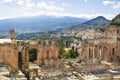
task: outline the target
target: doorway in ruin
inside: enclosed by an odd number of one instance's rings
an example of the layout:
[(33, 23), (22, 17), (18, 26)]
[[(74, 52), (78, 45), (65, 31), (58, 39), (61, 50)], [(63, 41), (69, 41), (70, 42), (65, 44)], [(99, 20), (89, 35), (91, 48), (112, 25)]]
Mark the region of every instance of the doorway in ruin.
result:
[(109, 48), (106, 46), (104, 46), (103, 49), (103, 59), (104, 61), (108, 61), (109, 63), (110, 59), (110, 55)]
[(113, 48), (112, 51), (112, 57), (115, 53), (115, 48)]
[(29, 52), (29, 62), (36, 63), (37, 59), (37, 49), (33, 48), (34, 49), (30, 49)]
[(46, 59), (49, 59), (49, 51), (47, 49), (46, 54)]
[(115, 48), (112, 48), (112, 50), (111, 61), (114, 61), (115, 57)]
[(18, 68), (21, 69), (22, 69), (22, 53), (20, 51), (18, 54)]

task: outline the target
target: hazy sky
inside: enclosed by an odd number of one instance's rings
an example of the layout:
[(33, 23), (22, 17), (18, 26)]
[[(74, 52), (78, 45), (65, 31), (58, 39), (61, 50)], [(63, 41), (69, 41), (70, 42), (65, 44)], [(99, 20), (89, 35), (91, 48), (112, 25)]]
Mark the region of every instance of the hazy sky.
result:
[(27, 16), (46, 15), (57, 16), (55, 17), (68, 16), (76, 17), (89, 18), (93, 18), (97, 16), (101, 16), (100, 15), (105, 17), (109, 19), (111, 19), (116, 15), (120, 13), (120, 0), (0, 0), (0, 19), (12, 18), (16, 17)]

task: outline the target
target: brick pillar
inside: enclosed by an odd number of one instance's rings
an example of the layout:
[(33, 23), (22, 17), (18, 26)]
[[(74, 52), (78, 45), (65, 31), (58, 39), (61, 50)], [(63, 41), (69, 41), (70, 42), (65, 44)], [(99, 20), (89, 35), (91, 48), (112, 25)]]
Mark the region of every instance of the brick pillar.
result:
[(94, 49), (95, 51), (94, 47), (92, 48), (93, 52), (93, 63), (95, 63), (95, 54)]
[(29, 59), (28, 48), (26, 46), (25, 51), (25, 56), (26, 54), (25, 61), (26, 65), (24, 66), (27, 68), (29, 68)]

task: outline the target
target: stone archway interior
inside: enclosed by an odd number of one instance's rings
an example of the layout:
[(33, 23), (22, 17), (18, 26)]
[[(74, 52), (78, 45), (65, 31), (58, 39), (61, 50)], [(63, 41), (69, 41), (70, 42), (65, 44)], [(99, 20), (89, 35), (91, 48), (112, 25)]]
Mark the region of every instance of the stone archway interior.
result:
[(35, 62), (37, 59), (37, 49), (33, 48), (34, 49), (30, 49), (29, 52), (29, 62)]
[(103, 53), (103, 58), (104, 60), (109, 62), (110, 60), (110, 53), (108, 47), (104, 46)]
[(22, 69), (22, 53), (20, 51), (18, 54), (18, 68), (21, 69)]
[(112, 55), (116, 54), (115, 53), (115, 48), (113, 48), (112, 51)]

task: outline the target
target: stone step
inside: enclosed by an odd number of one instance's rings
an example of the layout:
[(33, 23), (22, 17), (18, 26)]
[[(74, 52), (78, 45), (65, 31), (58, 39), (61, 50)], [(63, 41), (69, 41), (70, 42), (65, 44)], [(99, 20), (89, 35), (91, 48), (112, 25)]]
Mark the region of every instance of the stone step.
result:
[(27, 78), (16, 78), (16, 80), (27, 80)]
[(31, 64), (33, 63), (29, 64), (29, 68), (30, 70), (35, 69), (39, 69), (39, 66), (36, 64)]
[(9, 76), (10, 73), (8, 67), (6, 66), (0, 66), (0, 75), (7, 76)]
[(2, 76), (0, 76), (0, 80), (10, 80), (12, 79)]
[(18, 73), (18, 78), (25, 78), (25, 76), (22, 72), (22, 71), (19, 70)]

